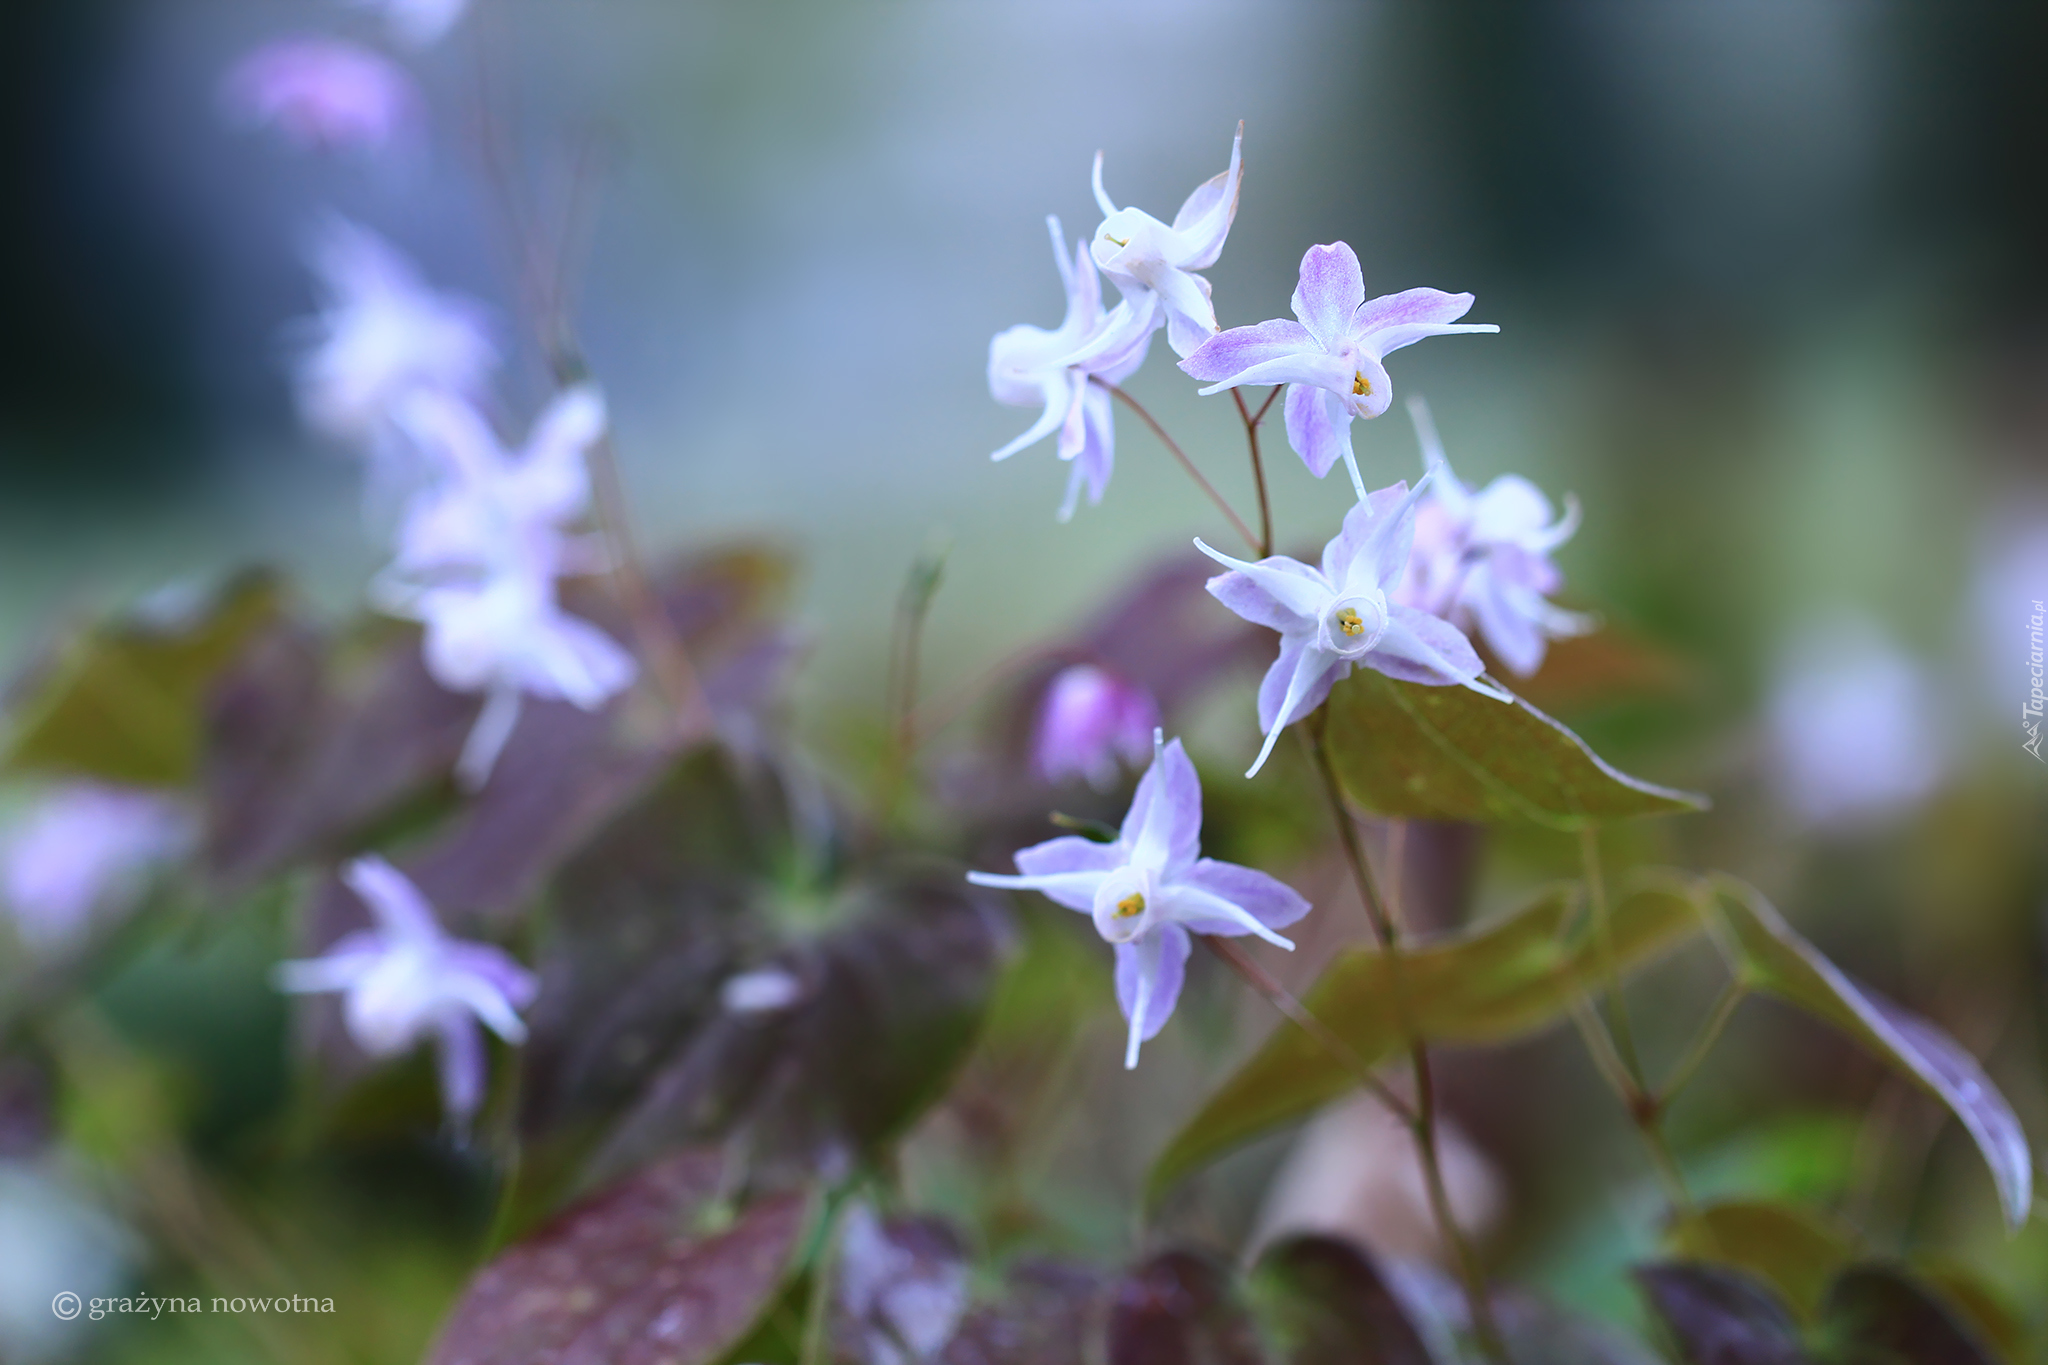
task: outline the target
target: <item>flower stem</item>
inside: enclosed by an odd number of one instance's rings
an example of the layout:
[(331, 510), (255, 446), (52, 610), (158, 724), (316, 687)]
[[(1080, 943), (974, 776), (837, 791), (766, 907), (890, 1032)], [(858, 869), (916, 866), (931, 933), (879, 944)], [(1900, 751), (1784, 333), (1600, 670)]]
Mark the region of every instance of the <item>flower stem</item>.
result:
[[(1250, 529), (1148, 410), (1120, 386), (1103, 384), (1110, 393), (1129, 407), (1141, 418), (1252, 549), (1259, 550), (1260, 542)], [(1091, 382), (1102, 383), (1101, 379), (1091, 377)]]
[[(1258, 547), (1260, 558), (1269, 557), (1273, 551), (1273, 524), (1267, 484), (1262, 461), (1258, 437), (1258, 425), (1273, 400), (1271, 394), (1255, 416), (1250, 410), (1244, 399), (1241, 389), (1233, 388), (1231, 392), (1246, 431), (1250, 461), (1259, 503), (1260, 529)], [(1278, 392), (1280, 386), (1275, 386), (1274, 393)]]
[(1381, 1081), (1358, 1053), (1229, 939), (1211, 935), (1199, 935), (1202, 943), (1352, 1074), (1355, 1080), (1391, 1111), (1413, 1126), (1417, 1115), (1408, 1101)]
[(1443, 1174), (1437, 1139), (1434, 1075), (1427, 1048), (1413, 1022), (1402, 957), (1398, 926), (1380, 896), (1322, 736), (1323, 715), (1320, 711), (1305, 729), (1348, 865), (1387, 964), (1398, 1022), (1407, 1040), (1417, 1093), (1409, 1125), (1422, 1163), (1433, 1216), (1441, 1236), (1454, 1255), (1479, 1347), (1493, 1365), (1507, 1365), (1509, 1358), (1492, 1311), (1484, 1273), (1474, 1249), (1457, 1222)]

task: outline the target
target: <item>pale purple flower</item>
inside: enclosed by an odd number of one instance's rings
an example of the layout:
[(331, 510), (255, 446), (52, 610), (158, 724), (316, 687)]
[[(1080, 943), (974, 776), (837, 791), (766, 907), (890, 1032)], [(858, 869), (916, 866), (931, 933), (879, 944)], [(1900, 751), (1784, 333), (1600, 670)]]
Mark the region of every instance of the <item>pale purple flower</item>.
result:
[(1033, 743), (1033, 761), (1037, 772), (1050, 783), (1078, 776), (1100, 790), (1115, 783), (1120, 763), (1141, 763), (1150, 751), (1152, 734), (1160, 722), (1159, 708), (1149, 690), (1093, 664), (1074, 664), (1057, 673), (1046, 690)]
[(1197, 539), (1194, 544), (1205, 554), (1234, 571), (1210, 579), (1207, 590), (1239, 616), (1280, 632), (1280, 651), (1258, 692), (1258, 719), (1266, 738), (1246, 777), (1254, 776), (1267, 760), (1282, 729), (1318, 708), (1334, 685), (1359, 663), (1397, 679), (1433, 685), (1462, 685), (1504, 700), (1506, 695), (1478, 681), (1484, 667), (1465, 636), (1441, 617), (1387, 599), (1406, 569), (1414, 532), (1414, 508), (1431, 477), (1426, 475), (1412, 491), (1403, 482), (1375, 491), (1348, 511), (1341, 532), (1326, 545), (1318, 568), (1281, 555), (1250, 563), (1224, 555)]
[(296, 366), (298, 401), (306, 422), (327, 435), (378, 450), (389, 444), (390, 425), (402, 403), (414, 392), (429, 390), (473, 396), (481, 393), (499, 358), (479, 304), (426, 288), (413, 264), (377, 235), (345, 220), (333, 219), (316, 238), (309, 261), (320, 280), (323, 306), (311, 323), (312, 342)]
[(1283, 410), (1289, 443), (1314, 475), (1322, 478), (1339, 459), (1345, 462), (1361, 500), (1366, 495), (1351, 443), (1351, 420), (1380, 416), (1391, 402), (1391, 383), (1382, 361), (1389, 353), (1432, 335), (1498, 332), (1496, 325), (1457, 323), (1473, 304), (1473, 296), (1420, 287), (1366, 301), (1360, 263), (1349, 245), (1341, 242), (1312, 246), (1304, 256), (1291, 305), (1298, 321), (1276, 319), (1219, 333), (1181, 361), (1181, 369), (1207, 384), (1204, 395), (1243, 385), (1289, 384)]
[[(1000, 402), (1020, 406), (1042, 405), (1042, 414), (1032, 426), (992, 455), (998, 462), (1058, 431), (1058, 456), (1073, 465), (1059, 520), (1071, 518), (1084, 485), (1092, 503), (1099, 503), (1113, 468), (1114, 437), (1111, 396), (1105, 385), (1118, 385), (1142, 364), (1150, 344), (1155, 306), (1150, 297), (1124, 301), (1107, 314), (1102, 307), (1100, 281), (1094, 262), (1078, 242), (1071, 258), (1067, 255), (1057, 217), (1047, 217), (1054, 255), (1067, 295), (1066, 315), (1055, 331), (1021, 323), (994, 336), (989, 347), (988, 377), (991, 393)], [(1086, 348), (1090, 353), (1082, 364), (1070, 357)]]
[(486, 1078), (486, 1057), (479, 1022), (510, 1044), (523, 1043), (527, 1029), (518, 1011), (531, 1004), (539, 989), (536, 978), (501, 948), (447, 936), (419, 888), (381, 856), (366, 856), (347, 864), (341, 878), (372, 913), (375, 926), (345, 935), (318, 958), (280, 962), (274, 975), (279, 989), (296, 993), (343, 992), (343, 1018), (350, 1036), (368, 1055), (394, 1057), (430, 1037), (436, 1045), (445, 1110), (459, 1124), (465, 1122), (481, 1104)]
[(0, 882), (19, 937), (34, 947), (53, 948), (75, 940), (96, 917), (131, 909), (153, 870), (186, 854), (197, 837), (196, 821), (179, 803), (162, 794), (89, 782), (64, 785), (41, 798), (9, 832), (0, 851)]
[(1550, 639), (1585, 634), (1597, 624), (1593, 617), (1560, 608), (1546, 599), (1564, 583), (1549, 553), (1570, 539), (1580, 523), (1577, 499), (1567, 494), (1563, 516), (1556, 516), (1547, 497), (1524, 477), (1500, 475), (1481, 490), (1469, 490), (1449, 467), (1426, 404), (1417, 396), (1408, 401), (1430, 478), (1429, 491), (1417, 507), (1415, 537), (1407, 572), (1392, 600), (1446, 619), (1463, 630), (1476, 629), (1505, 668), (1524, 677), (1540, 668)]
[(1117, 994), (1129, 1026), (1125, 1066), (1134, 1069), (1142, 1042), (1157, 1035), (1172, 1012), (1182, 986), (1193, 934), (1235, 936), (1251, 934), (1289, 950), (1295, 945), (1275, 931), (1303, 917), (1311, 906), (1296, 891), (1261, 871), (1198, 856), (1202, 814), (1199, 778), (1179, 739), (1167, 746), (1155, 731), (1155, 759), (1140, 782), (1116, 842), (1101, 844), (1079, 836), (1060, 837), (1016, 852), (1015, 861), (1022, 875), (968, 874), (976, 885), (1038, 891), (1059, 904), (1091, 915), (1099, 935), (1115, 946)]
[(1866, 617), (1845, 614), (1805, 626), (1779, 658), (1768, 702), (1771, 771), (1783, 801), (1809, 827), (1846, 830), (1872, 825), (1908, 811), (1929, 796), (1944, 778), (1949, 764), (1948, 742), (1940, 724), (1941, 705), (1925, 669)]
[(238, 121), (274, 129), (301, 149), (380, 148), (388, 144), (417, 114), (420, 102), (410, 77), (392, 61), (358, 44), (327, 38), (295, 38), (273, 42), (255, 50), (234, 67), (222, 86), (222, 98), (229, 115)]
[(400, 425), (443, 470), (440, 481), (417, 497), (405, 518), (396, 559), (375, 584), (374, 595), (382, 608), (425, 625), (424, 656), (430, 674), (453, 691), (486, 693), (486, 703), (457, 766), (457, 774), (469, 788), (481, 787), (515, 726), (524, 695), (561, 700), (592, 711), (628, 686), (638, 673), (633, 657), (597, 627), (559, 608), (557, 578), (601, 566), (589, 543), (570, 535), (565, 527), (587, 509), (590, 494), (584, 455), (605, 431), (603, 398), (588, 385), (559, 394), (540, 417), (525, 448), (516, 455), (505, 451), (489, 424), (468, 404), (443, 393), (415, 393), (399, 416)]
[(1090, 246), (1091, 257), (1135, 309), (1131, 319), (1156, 327), (1155, 314), (1139, 312), (1149, 296), (1156, 296), (1168, 333), (1169, 343), (1178, 355), (1187, 356), (1218, 332), (1209, 282), (1195, 272), (1213, 265), (1219, 257), (1237, 210), (1241, 182), (1243, 125), (1239, 124), (1227, 170), (1203, 183), (1186, 199), (1170, 226), (1136, 208), (1117, 209), (1103, 188), (1103, 153), (1097, 152), (1092, 177), (1093, 193), (1106, 219), (1094, 231)]
[(379, 11), (394, 39), (412, 48), (424, 48), (437, 42), (458, 23), (468, 8), (469, 0), (352, 0), (359, 7)]

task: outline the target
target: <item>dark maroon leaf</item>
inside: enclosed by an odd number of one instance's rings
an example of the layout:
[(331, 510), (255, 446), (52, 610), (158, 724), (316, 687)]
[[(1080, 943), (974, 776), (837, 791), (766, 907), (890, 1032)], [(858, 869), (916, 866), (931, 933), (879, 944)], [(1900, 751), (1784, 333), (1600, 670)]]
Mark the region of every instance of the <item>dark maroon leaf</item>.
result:
[(757, 1200), (721, 1231), (698, 1231), (692, 1226), (719, 1189), (723, 1158), (714, 1151), (679, 1153), (566, 1212), (538, 1234), (510, 1248), (477, 1275), (462, 1296), (429, 1358), (431, 1365), (690, 1365), (714, 1360), (743, 1336), (782, 1284), (806, 1220), (804, 1196), (788, 1193)]
[(1811, 1365), (1810, 1357), (1801, 1348), (1797, 1327), (1785, 1306), (1763, 1285), (1729, 1269), (1684, 1263), (1668, 1263), (1637, 1268), (1635, 1276), (1653, 1312), (1664, 1323), (1687, 1365)]
[(971, 1309), (940, 1356), (940, 1365), (1064, 1365), (1101, 1359), (1101, 1343), (1109, 1310), (1109, 1287), (1099, 1273), (1086, 1268), (1047, 1262), (1023, 1262), (1011, 1268), (999, 1298)]
[(864, 1203), (849, 1208), (842, 1222), (833, 1269), (835, 1287), (831, 1333), (834, 1360), (842, 1365), (910, 1365), (935, 1359), (953, 1337), (968, 1306), (969, 1270), (959, 1238), (947, 1224), (929, 1217), (878, 1218)]
[(1846, 1270), (1830, 1289), (1821, 1314), (1821, 1331), (1830, 1365), (1997, 1365), (2000, 1357), (1941, 1302), (1937, 1294), (1895, 1267), (1862, 1264)]
[(1253, 1323), (1234, 1298), (1227, 1271), (1189, 1252), (1164, 1252), (1130, 1271), (1112, 1288), (1107, 1333), (1109, 1365), (1262, 1365)]
[(1280, 1348), (1276, 1361), (1291, 1365), (1436, 1365), (1405, 1305), (1382, 1280), (1372, 1255), (1345, 1242), (1317, 1235), (1290, 1239), (1267, 1250), (1254, 1272), (1269, 1332)]

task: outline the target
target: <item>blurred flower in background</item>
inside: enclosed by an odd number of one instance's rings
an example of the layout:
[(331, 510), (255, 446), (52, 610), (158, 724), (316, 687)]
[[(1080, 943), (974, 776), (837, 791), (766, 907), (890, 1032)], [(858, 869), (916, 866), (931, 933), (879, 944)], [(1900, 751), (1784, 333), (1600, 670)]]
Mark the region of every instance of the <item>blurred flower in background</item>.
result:
[(327, 38), (295, 38), (269, 43), (249, 55), (228, 74), (221, 93), (230, 117), (248, 125), (271, 128), (299, 147), (310, 150), (381, 149), (393, 141), (420, 112), (419, 97), (406, 71), (379, 54), (353, 43)]
[(131, 908), (145, 890), (151, 871), (186, 854), (197, 839), (197, 822), (178, 801), (151, 792), (94, 783), (65, 784), (38, 799), (7, 833), (0, 847), (0, 884), (18, 936), (34, 949), (54, 950), (83, 937), (96, 919), (116, 916)]
[(1148, 690), (1093, 664), (1074, 664), (1058, 672), (1046, 688), (1033, 745), (1033, 764), (1039, 775), (1052, 784), (1078, 776), (1099, 790), (1106, 790), (1116, 782), (1120, 766), (1141, 764), (1150, 756), (1154, 729), (1161, 723), (1158, 705)]

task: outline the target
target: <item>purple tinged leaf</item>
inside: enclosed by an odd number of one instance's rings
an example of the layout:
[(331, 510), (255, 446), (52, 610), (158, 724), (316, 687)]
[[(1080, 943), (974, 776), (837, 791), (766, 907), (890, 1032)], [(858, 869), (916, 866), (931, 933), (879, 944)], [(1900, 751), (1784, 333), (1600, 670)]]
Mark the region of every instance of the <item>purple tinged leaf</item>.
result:
[(1900, 1269), (1883, 1265), (1861, 1265), (1846, 1270), (1830, 1289), (1823, 1311), (1822, 1331), (1842, 1365), (2000, 1365), (2001, 1356), (1930, 1290)]
[(1798, 1328), (1783, 1305), (1766, 1288), (1734, 1271), (1709, 1266), (1676, 1263), (1638, 1267), (1634, 1276), (1649, 1305), (1668, 1330), (1687, 1365), (1815, 1365), (1800, 1345)]
[(480, 1272), (466, 1289), (427, 1359), (433, 1365), (707, 1365), (740, 1339), (784, 1280), (806, 1221), (804, 1197), (787, 1193), (757, 1200), (721, 1233), (701, 1235), (691, 1231), (693, 1220), (719, 1189), (722, 1158), (715, 1150), (681, 1152), (575, 1207), (534, 1236), (511, 1247)]
[(1375, 1258), (1365, 1250), (1333, 1238), (1306, 1235), (1269, 1247), (1251, 1274), (1268, 1289), (1264, 1317), (1287, 1365), (1439, 1365), (1411, 1317), (1407, 1303), (1383, 1281)]
[(1777, 996), (1843, 1031), (1908, 1076), (1961, 1120), (1990, 1169), (2009, 1229), (2017, 1233), (2033, 1211), (2032, 1153), (2017, 1116), (1975, 1059), (1936, 1025), (1854, 982), (1786, 923), (1758, 892), (1730, 878), (1722, 882), (1717, 903), (1741, 960), (1743, 980), (1754, 989)]
[(1027, 1260), (1011, 1266), (998, 1299), (972, 1308), (939, 1358), (940, 1365), (1071, 1365), (1076, 1358), (1093, 1359), (1102, 1333), (1107, 1289), (1102, 1276), (1094, 1270), (1056, 1263)]
[(1214, 1264), (1186, 1252), (1164, 1252), (1127, 1273), (1113, 1289), (1107, 1331), (1107, 1365), (1185, 1365), (1196, 1360), (1208, 1365), (1261, 1365), (1261, 1356), (1250, 1320), (1234, 1301), (1228, 1275)]

